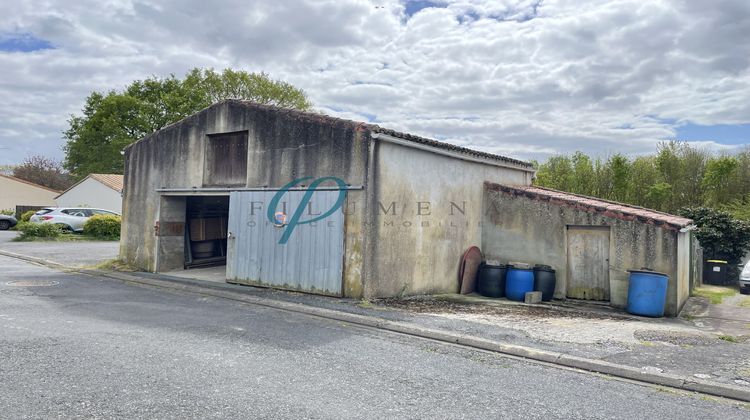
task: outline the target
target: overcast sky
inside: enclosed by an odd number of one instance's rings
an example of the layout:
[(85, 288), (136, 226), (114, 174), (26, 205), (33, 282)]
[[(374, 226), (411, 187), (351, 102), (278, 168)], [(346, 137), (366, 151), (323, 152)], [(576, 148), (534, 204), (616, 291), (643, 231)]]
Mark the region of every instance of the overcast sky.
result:
[(491, 152), (527, 159), (580, 150), (602, 156), (617, 152), (633, 154), (654, 152), (658, 141), (677, 138), (724, 150), (750, 143), (750, 0), (674, 1), (604, 0), (494, 1), (298, 0), (251, 1), (161, 0), (26, 1), (0, 0), (0, 164), (18, 163), (31, 153), (63, 158), (61, 133), (70, 114), (78, 113), (90, 91), (122, 87), (135, 79), (184, 73), (194, 66), (264, 71), (304, 89), (317, 109), (329, 114), (377, 124)]

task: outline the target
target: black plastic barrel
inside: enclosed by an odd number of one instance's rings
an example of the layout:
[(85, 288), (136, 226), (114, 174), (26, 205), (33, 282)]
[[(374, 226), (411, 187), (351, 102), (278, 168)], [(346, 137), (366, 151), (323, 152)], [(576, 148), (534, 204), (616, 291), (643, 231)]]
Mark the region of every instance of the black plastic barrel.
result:
[(489, 265), (485, 263), (482, 263), (479, 269), (478, 278), (478, 291), (481, 295), (494, 298), (503, 297), (505, 294), (505, 286), (507, 269), (506, 265)]
[(534, 290), (542, 292), (542, 301), (549, 301), (553, 298), (556, 285), (556, 277), (555, 270), (547, 265), (538, 264), (534, 266)]

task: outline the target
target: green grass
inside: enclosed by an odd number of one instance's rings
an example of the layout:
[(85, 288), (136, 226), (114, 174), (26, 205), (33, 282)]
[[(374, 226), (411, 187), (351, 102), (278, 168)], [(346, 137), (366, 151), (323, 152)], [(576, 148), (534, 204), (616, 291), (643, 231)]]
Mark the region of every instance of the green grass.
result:
[(119, 241), (120, 237), (112, 238), (103, 238), (74, 233), (64, 233), (57, 237), (26, 237), (18, 236), (11, 241), (20, 242), (66, 242), (89, 241)]
[(711, 286), (705, 285), (699, 288), (695, 288), (692, 294), (694, 296), (709, 298), (711, 304), (720, 304), (724, 298), (728, 297), (733, 296), (737, 294), (737, 290), (731, 288), (716, 286)]
[(91, 266), (84, 267), (89, 269), (102, 270), (115, 271), (130, 272), (137, 271), (135, 267), (129, 265), (118, 259), (113, 259)]
[(738, 306), (745, 308), (750, 308), (750, 297), (746, 298), (740, 302), (739, 301)]
[(729, 335), (720, 335), (718, 338), (721, 340), (733, 343), (737, 343), (738, 341), (736, 337)]
[(364, 298), (360, 300), (360, 302), (356, 305), (362, 308), (372, 308), (373, 306), (371, 302), (367, 299)]

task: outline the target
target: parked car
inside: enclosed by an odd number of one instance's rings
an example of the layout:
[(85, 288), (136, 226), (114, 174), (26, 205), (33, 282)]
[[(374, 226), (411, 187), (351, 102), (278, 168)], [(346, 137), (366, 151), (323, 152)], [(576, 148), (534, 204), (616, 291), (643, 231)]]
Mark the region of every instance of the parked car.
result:
[(115, 215), (119, 216), (121, 214), (111, 211), (102, 209), (90, 208), (66, 208), (61, 207), (57, 208), (45, 208), (38, 211), (30, 218), (30, 222), (37, 223), (50, 223), (58, 225), (67, 230), (77, 232), (83, 231), (83, 227), (89, 217), (100, 214), (107, 215)]
[(739, 283), (740, 287), (740, 292), (743, 294), (750, 294), (750, 261), (748, 261), (741, 272), (740, 277)]
[(0, 230), (7, 230), (13, 227), (17, 224), (17, 221), (15, 217), (10, 215), (4, 215), (0, 214)]

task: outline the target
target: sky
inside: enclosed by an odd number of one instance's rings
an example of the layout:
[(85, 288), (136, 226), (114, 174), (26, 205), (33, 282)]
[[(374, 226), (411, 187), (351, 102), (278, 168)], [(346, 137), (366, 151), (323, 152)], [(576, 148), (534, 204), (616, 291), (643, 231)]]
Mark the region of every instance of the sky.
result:
[(0, 165), (19, 163), (32, 153), (63, 159), (63, 135), (69, 116), (78, 113), (90, 92), (122, 88), (134, 80), (154, 76), (183, 75), (192, 67), (230, 68), (268, 73), (305, 90), (318, 111), (515, 158), (542, 160), (552, 155), (583, 151), (602, 158), (618, 152), (630, 155), (653, 153), (660, 141), (676, 139), (729, 154), (750, 143), (750, 2), (746, 0), (680, 1), (603, 0), (493, 1), (304, 0), (262, 1), (149, 0), (37, 1), (0, 0), (0, 135)]

